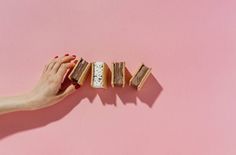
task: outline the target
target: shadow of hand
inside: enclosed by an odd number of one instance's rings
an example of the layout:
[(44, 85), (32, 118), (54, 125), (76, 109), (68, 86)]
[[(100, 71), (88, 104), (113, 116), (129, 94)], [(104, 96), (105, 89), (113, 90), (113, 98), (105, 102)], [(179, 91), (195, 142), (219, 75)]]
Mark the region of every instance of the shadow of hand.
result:
[[(97, 95), (99, 96), (103, 105), (109, 104), (116, 105), (116, 94), (120, 98), (123, 104), (134, 103), (132, 104), (137, 104), (137, 98), (139, 98), (142, 102), (146, 104), (151, 108), (160, 94), (163, 89), (159, 83), (151, 73), (143, 88), (139, 91), (137, 91), (131, 87), (127, 86), (124, 88), (113, 88), (109, 87), (108, 89), (97, 90), (91, 88), (88, 80), (86, 80), (85, 84), (74, 93), (66, 98), (62, 101), (50, 107), (38, 110), (32, 111), (28, 111), (16, 112), (9, 114), (7, 114), (0, 116), (0, 140), (15, 133), (40, 127), (44, 126), (52, 122), (59, 120), (65, 116), (78, 104), (79, 104), (82, 99), (87, 98), (91, 104)], [(64, 89), (69, 83), (67, 76), (66, 78), (62, 85)], [(128, 72), (128, 77), (131, 74)]]

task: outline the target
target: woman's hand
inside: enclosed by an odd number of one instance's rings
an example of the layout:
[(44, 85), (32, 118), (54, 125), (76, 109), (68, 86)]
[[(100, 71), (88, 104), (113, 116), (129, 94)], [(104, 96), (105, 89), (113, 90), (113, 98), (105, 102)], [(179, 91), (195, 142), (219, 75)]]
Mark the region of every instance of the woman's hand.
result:
[(32, 110), (41, 108), (49, 106), (54, 104), (61, 100), (65, 97), (71, 94), (75, 90), (76, 86), (72, 84), (68, 86), (63, 92), (60, 88), (65, 76), (68, 71), (69, 70), (74, 67), (75, 63), (73, 60), (77, 57), (74, 55), (70, 55), (66, 54), (65, 56), (61, 57), (55, 57), (50, 63), (46, 65), (41, 76), (40, 80), (30, 93), (30, 94), (33, 98), (34, 102), (30, 103), (27, 107)]
[(68, 87), (61, 89), (62, 83), (68, 72), (70, 70), (74, 67), (75, 63), (75, 60), (76, 56), (74, 55), (70, 55), (66, 54), (65, 56), (61, 57), (56, 57), (48, 64), (45, 67), (39, 81), (35, 87), (28, 93), (21, 95), (17, 96), (5, 97), (0, 97), (0, 114), (16, 111), (30, 110), (34, 110), (50, 106), (58, 102), (75, 91), (75, 90), (78, 86), (71, 83)]

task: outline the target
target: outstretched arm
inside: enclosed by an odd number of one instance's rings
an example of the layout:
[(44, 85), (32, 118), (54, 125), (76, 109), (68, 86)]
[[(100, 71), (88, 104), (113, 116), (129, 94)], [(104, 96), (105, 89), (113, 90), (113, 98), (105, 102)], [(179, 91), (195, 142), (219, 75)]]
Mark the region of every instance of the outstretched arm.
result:
[(72, 84), (62, 91), (60, 90), (64, 77), (68, 71), (69, 69), (73, 68), (75, 64), (74, 65), (75, 56), (66, 54), (65, 56), (61, 57), (56, 57), (48, 64), (45, 67), (39, 81), (35, 87), (30, 91), (27, 93), (20, 95), (16, 96), (4, 97), (0, 97), (0, 114), (2, 114), (17, 111), (34, 110), (50, 106), (58, 102), (70, 94), (75, 90), (75, 85)]

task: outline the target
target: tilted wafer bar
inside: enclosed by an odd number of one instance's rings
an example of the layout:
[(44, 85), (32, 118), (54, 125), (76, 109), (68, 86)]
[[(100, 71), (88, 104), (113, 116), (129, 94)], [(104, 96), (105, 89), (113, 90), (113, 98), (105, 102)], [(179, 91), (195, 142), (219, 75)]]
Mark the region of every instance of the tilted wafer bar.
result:
[(130, 85), (137, 89), (138, 90), (140, 90), (143, 86), (146, 80), (150, 74), (151, 70), (151, 68), (149, 68), (143, 64), (142, 64), (131, 79), (130, 78), (129, 85)]
[(95, 62), (91, 64), (91, 86), (94, 88), (107, 88), (107, 81), (108, 67), (106, 63), (102, 62)]
[(112, 62), (111, 71), (111, 83), (112, 87), (124, 87), (125, 85), (125, 62), (114, 62), (113, 64)]
[(90, 67), (90, 63), (89, 63), (82, 58), (80, 58), (77, 62), (75, 66), (69, 75), (70, 76), (68, 76), (70, 80), (79, 84), (80, 85), (82, 85), (85, 80), (87, 77)]

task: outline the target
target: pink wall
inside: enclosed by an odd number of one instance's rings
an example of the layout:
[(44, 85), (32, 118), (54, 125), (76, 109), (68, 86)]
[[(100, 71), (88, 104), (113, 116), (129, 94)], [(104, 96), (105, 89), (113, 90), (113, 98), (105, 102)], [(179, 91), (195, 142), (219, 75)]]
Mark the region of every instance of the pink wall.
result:
[(12, 114), (0, 116), (0, 155), (7, 155), (138, 155), (236, 155), (236, 106), (235, 102), (236, 88), (236, 0), (157, 0), (136, 1), (128, 0), (0, 0), (0, 95), (11, 95), (20, 93), (31, 88), (38, 79), (43, 66), (52, 58), (57, 55), (62, 55), (67, 52), (81, 56), (90, 61), (105, 61), (109, 64), (113, 61), (125, 60), (131, 74), (142, 62), (153, 68), (151, 76), (142, 91), (137, 92), (130, 88), (120, 89), (109, 89), (105, 91), (97, 91), (89, 87), (88, 82), (74, 94), (62, 102), (52, 107), (34, 112), (19, 112)]

